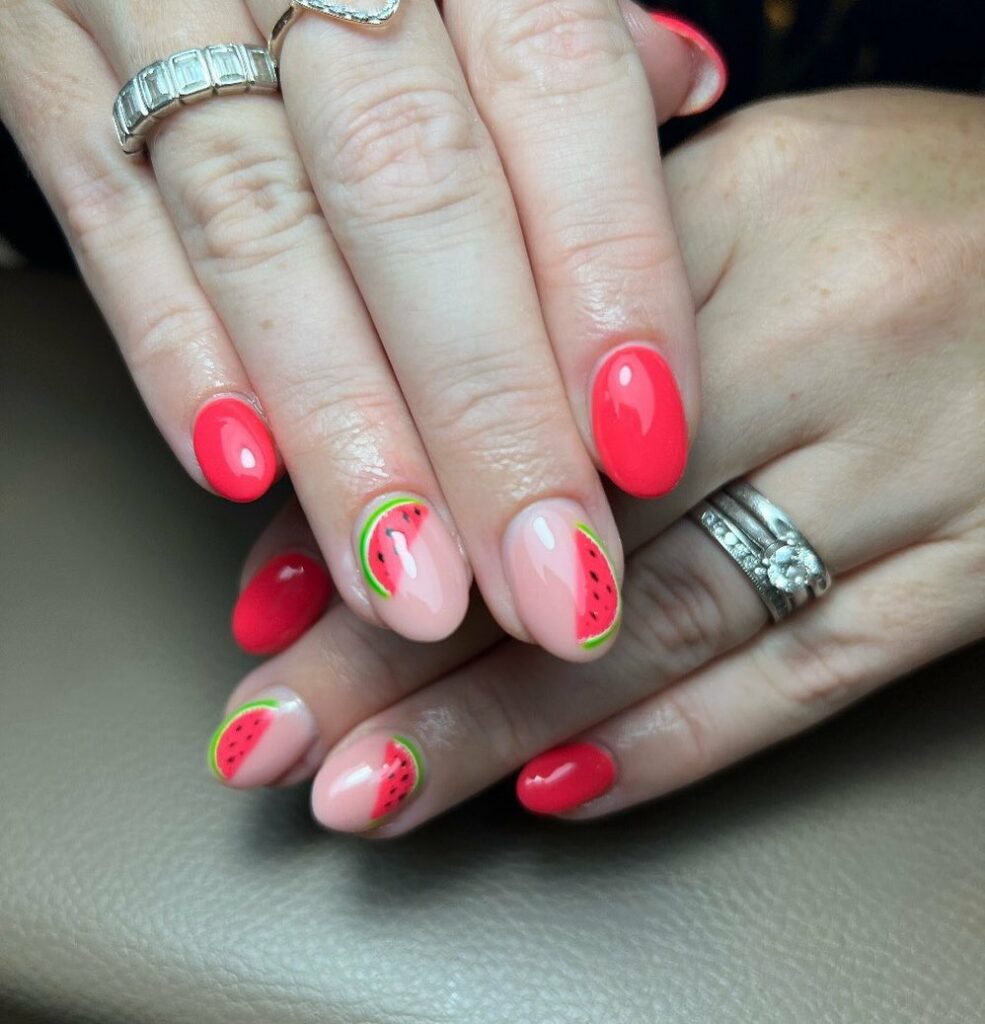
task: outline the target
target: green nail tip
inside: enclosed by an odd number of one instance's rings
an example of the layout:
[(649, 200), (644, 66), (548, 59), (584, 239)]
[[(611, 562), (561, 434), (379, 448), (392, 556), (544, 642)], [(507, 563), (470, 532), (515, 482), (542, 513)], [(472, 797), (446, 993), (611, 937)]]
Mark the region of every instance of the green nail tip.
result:
[(222, 775), (218, 768), (216, 761), (216, 751), (223, 735), (227, 728), (239, 717), (247, 711), (258, 708), (276, 708), (280, 705), (276, 699), (265, 699), (244, 704), (231, 713), (218, 727), (213, 734), (208, 751), (208, 767), (217, 778), (222, 779)]

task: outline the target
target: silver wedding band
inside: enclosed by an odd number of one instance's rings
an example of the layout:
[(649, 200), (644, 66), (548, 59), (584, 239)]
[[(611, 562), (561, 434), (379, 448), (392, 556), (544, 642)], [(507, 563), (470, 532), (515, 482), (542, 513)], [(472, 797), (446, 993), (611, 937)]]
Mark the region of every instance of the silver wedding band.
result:
[(113, 106), (113, 118), (118, 140), (124, 152), (130, 155), (139, 155), (145, 150), (149, 133), (155, 125), (184, 105), (196, 103), (213, 96), (251, 92), (272, 93), (279, 89), (276, 66), (267, 49), (254, 44), (219, 44), (182, 51), (145, 67), (123, 86)]
[(736, 480), (691, 509), (689, 515), (733, 560), (753, 587), (775, 622), (780, 621), (811, 600), (821, 597), (831, 586), (831, 577), (818, 552), (782, 510), (745, 481)]

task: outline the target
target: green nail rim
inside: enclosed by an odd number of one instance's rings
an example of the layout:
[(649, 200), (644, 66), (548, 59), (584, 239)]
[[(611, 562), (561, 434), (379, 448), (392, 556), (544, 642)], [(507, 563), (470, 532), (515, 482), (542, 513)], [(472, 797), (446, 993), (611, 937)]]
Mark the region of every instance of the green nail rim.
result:
[(262, 708), (279, 708), (279, 701), (272, 699), (266, 699), (246, 703), (233, 712), (218, 726), (213, 735), (209, 746), (207, 758), (209, 767), (214, 775), (221, 780), (223, 776), (218, 767), (216, 757), (217, 748), (226, 729), (238, 718), (243, 714), (253, 709)]
[(415, 504), (426, 505), (422, 499), (406, 495), (390, 499), (377, 508), (369, 518), (361, 531), (359, 545), (359, 552), (362, 571), (367, 582), (382, 598), (387, 599), (392, 596), (377, 579), (371, 570), (368, 557), (368, 547), (374, 530), (380, 519), (388, 512), (397, 507), (408, 504)]

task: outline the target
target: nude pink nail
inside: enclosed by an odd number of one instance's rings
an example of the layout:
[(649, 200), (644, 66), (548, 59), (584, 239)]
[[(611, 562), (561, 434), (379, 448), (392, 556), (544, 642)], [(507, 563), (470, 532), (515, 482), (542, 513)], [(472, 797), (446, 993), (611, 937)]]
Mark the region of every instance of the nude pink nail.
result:
[(418, 744), (407, 736), (385, 732), (377, 732), (359, 738), (331, 755), (318, 773), (312, 788), (312, 812), (317, 821), (327, 828), (347, 832), (362, 832), (378, 826), (406, 807), (420, 789), (424, 776), (423, 761)]
[(621, 612), (621, 598), (613, 567), (602, 543), (580, 506), (566, 499), (549, 499), (537, 503), (521, 512), (511, 523), (504, 540), (504, 560), (506, 572), (520, 619), (536, 642), (553, 654), (568, 660), (588, 660), (608, 645), (618, 630)]
[(318, 740), (318, 731), (313, 716), (299, 696), (285, 687), (274, 687), (264, 691), (232, 712), (214, 733), (208, 752), (209, 767), (218, 779), (233, 788), (249, 788), (271, 784), (278, 781), (296, 766)]
[(359, 562), (375, 608), (386, 625), (411, 640), (434, 641), (446, 638), (459, 626), (467, 611), (470, 583), (468, 570), (462, 554), (441, 518), (428, 503), (413, 495), (393, 495), (376, 502), (366, 515), (356, 540)]

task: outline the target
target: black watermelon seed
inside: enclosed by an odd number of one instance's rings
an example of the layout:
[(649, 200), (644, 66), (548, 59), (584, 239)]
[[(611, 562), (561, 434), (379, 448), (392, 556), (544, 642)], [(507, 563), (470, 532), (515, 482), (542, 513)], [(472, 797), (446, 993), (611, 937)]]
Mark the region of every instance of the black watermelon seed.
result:
[(590, 570), (590, 575), (592, 579), (596, 582), (600, 581), (598, 576), (595, 572)]
[(597, 619), (598, 616), (597, 616), (596, 612), (592, 611), (591, 610), (590, 614), (593, 619)]

